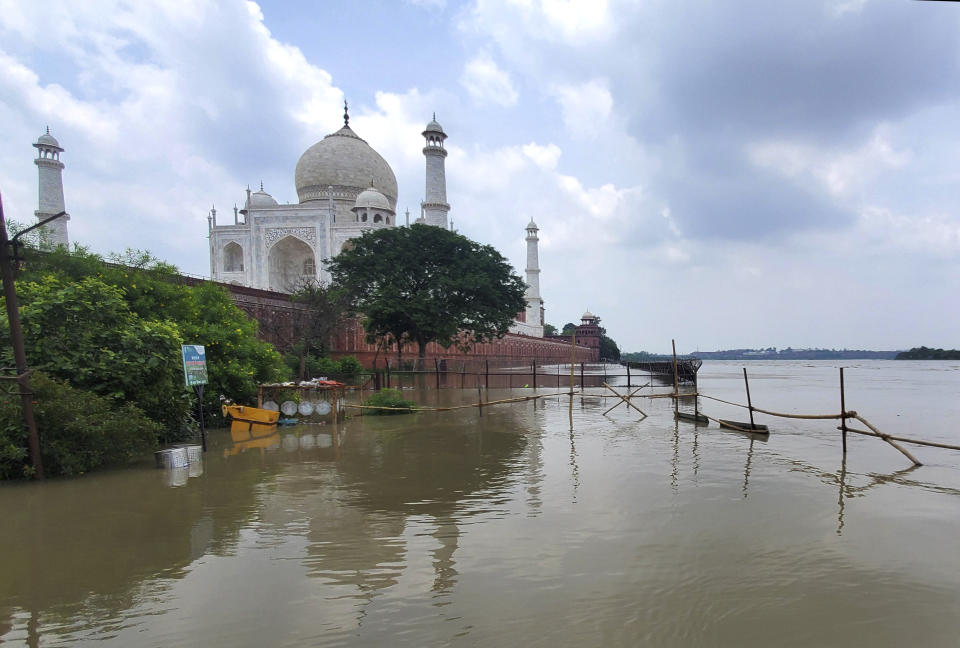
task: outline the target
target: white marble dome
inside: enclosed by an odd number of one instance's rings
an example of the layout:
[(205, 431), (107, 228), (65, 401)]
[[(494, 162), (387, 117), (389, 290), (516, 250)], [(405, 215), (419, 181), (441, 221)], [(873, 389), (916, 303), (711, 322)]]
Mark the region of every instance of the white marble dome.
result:
[(247, 202), (247, 208), (251, 208), (274, 207), (278, 205), (277, 201), (261, 187), (260, 191), (253, 192), (250, 196)]
[(359, 194), (356, 201), (356, 208), (378, 209), (393, 212), (393, 210), (388, 199), (383, 194), (372, 187), (370, 187)]
[(327, 198), (328, 187), (333, 186), (335, 194), (359, 194), (373, 183), (387, 199), (391, 209), (395, 209), (398, 191), (396, 178), (390, 166), (377, 152), (346, 126), (308, 148), (300, 158), (296, 166), (295, 181), (300, 203)]

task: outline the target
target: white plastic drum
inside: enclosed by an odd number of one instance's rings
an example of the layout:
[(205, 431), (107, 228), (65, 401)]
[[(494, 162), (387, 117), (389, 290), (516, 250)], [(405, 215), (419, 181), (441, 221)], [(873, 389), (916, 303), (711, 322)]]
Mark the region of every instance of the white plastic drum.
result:
[(303, 416), (310, 416), (314, 411), (314, 406), (312, 402), (306, 401), (302, 401), (299, 405), (298, 412)]
[(291, 452), (297, 450), (299, 446), (299, 440), (297, 436), (293, 434), (286, 434), (282, 439), (282, 447), (284, 451)]
[(331, 404), (327, 401), (320, 401), (316, 404), (315, 409), (316, 413), (321, 416), (327, 416), (331, 411)]
[(286, 416), (292, 416), (297, 413), (298, 409), (297, 405), (293, 400), (288, 400), (283, 402), (280, 407), (280, 411)]
[(262, 406), (262, 409), (273, 411), (279, 411), (279, 408), (276, 402), (271, 400), (265, 401)]

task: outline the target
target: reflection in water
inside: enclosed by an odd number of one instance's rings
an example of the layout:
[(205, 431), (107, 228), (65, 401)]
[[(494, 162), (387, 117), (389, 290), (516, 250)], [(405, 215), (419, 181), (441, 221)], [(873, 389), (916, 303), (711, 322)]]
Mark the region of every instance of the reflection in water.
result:
[[(261, 438), (232, 439), (226, 431), (212, 433), (202, 475), (175, 489), (165, 488), (152, 467), (139, 468), (44, 484), (18, 484), (0, 488), (0, 641), (31, 645), (68, 645), (97, 642), (118, 645), (719, 645), (756, 646), (862, 645), (951, 645), (960, 625), (950, 611), (960, 605), (960, 561), (951, 540), (960, 533), (960, 490), (954, 467), (928, 467), (886, 474), (863, 445), (837, 471), (835, 435), (795, 434), (788, 424), (762, 452), (738, 433), (678, 425), (670, 402), (652, 400), (645, 422), (623, 407), (604, 417), (602, 405), (557, 401), (548, 407), (519, 404), (445, 413), (351, 419), (339, 425), (286, 427)], [(428, 397), (440, 405), (457, 404), (458, 391), (433, 392)], [(858, 464), (877, 468), (877, 474), (852, 472)], [(679, 488), (692, 474), (696, 488)], [(752, 478), (756, 496), (746, 499)]]
[(838, 536), (842, 535), (843, 526), (844, 502), (844, 493), (846, 478), (846, 454), (844, 454), (841, 461), (841, 468), (838, 477), (839, 488), (838, 503), (838, 513), (837, 517), (838, 521), (836, 533)]
[(432, 553), (435, 576), (432, 591), (437, 594), (443, 594), (451, 592), (456, 582), (457, 572), (453, 558), (454, 553), (458, 546), (458, 540), (460, 536), (460, 529), (452, 518), (438, 519), (438, 526), (433, 536), (439, 543)]

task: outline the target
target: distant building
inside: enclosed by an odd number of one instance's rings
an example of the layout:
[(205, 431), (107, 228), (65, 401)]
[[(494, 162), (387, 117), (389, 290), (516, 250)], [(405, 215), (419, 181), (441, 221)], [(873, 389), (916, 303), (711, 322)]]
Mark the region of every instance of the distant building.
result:
[[(600, 357), (600, 343), (604, 332), (600, 325), (600, 318), (588, 311), (581, 316), (581, 324), (575, 327), (575, 341), (578, 346), (586, 346), (591, 350), (592, 360), (598, 360)], [(569, 341), (571, 335), (567, 334), (556, 334), (549, 336), (545, 336), (549, 339), (565, 340)]]
[[(35, 214), (39, 222), (66, 210), (65, 205), (62, 176), (64, 165), (59, 156), (64, 150), (50, 133), (49, 126), (33, 145), (38, 151), (37, 157), (34, 161), (38, 168), (38, 208)], [(65, 215), (42, 227), (47, 241), (50, 245), (69, 247), (67, 226), (69, 215)]]

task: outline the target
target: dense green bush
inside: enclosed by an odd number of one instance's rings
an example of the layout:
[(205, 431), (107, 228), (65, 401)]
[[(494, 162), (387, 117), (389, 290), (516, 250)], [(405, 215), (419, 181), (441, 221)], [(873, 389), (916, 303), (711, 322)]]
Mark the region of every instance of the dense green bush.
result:
[[(72, 387), (64, 382), (53, 379), (41, 372), (35, 372), (31, 377), (31, 386), (34, 392), (36, 421), (41, 434), (41, 448), (45, 472), (50, 476), (78, 475), (101, 467), (121, 464), (142, 456), (157, 446), (157, 438), (162, 434), (161, 426), (147, 418), (142, 410), (130, 403), (119, 403), (110, 397), (100, 396)], [(23, 421), (19, 398), (6, 396), (0, 402), (0, 479), (13, 479), (27, 477), (32, 473), (27, 450), (27, 432)]]
[[(337, 360), (327, 357), (321, 357), (312, 353), (305, 356), (305, 366), (307, 375), (311, 378), (324, 377), (349, 383), (355, 382), (363, 367), (354, 356), (345, 356)], [(299, 370), (300, 356), (294, 351), (284, 355), (284, 361), (292, 373), (296, 374)]]
[[(26, 270), (18, 280), (18, 285), (41, 281), (50, 274), (68, 283), (94, 278), (118, 290), (130, 311), (143, 321), (175, 323), (183, 343), (204, 345), (210, 383), (205, 388), (205, 409), (208, 414), (219, 414), (219, 395), (223, 394), (237, 402), (251, 402), (260, 383), (286, 380), (290, 374), (272, 345), (256, 338), (258, 324), (235, 306), (226, 290), (215, 284), (185, 285), (174, 266), (161, 262), (144, 251), (128, 250), (120, 255), (111, 255), (109, 263), (99, 256), (80, 248), (69, 251), (60, 248), (48, 254), (27, 250)], [(183, 392), (182, 373), (177, 390)], [(179, 367), (180, 357), (178, 348), (175, 357)], [(154, 416), (154, 412), (145, 407), (149, 415)], [(70, 375), (56, 374), (71, 380)]]
[(405, 400), (399, 390), (391, 388), (385, 388), (374, 394), (363, 403), (367, 406), (382, 408), (393, 408), (391, 409), (378, 409), (364, 410), (369, 415), (384, 415), (403, 414), (411, 412), (416, 406), (415, 402)]
[[(48, 274), (37, 281), (18, 282), (21, 321), (29, 366), (70, 382), (72, 386), (121, 401), (134, 403), (164, 427), (163, 441), (178, 439), (191, 417), (191, 399), (183, 387), (180, 354), (181, 336), (176, 324), (165, 320), (148, 321), (132, 313), (121, 290), (91, 276), (72, 282)], [(12, 357), (4, 360), (12, 365)]]

